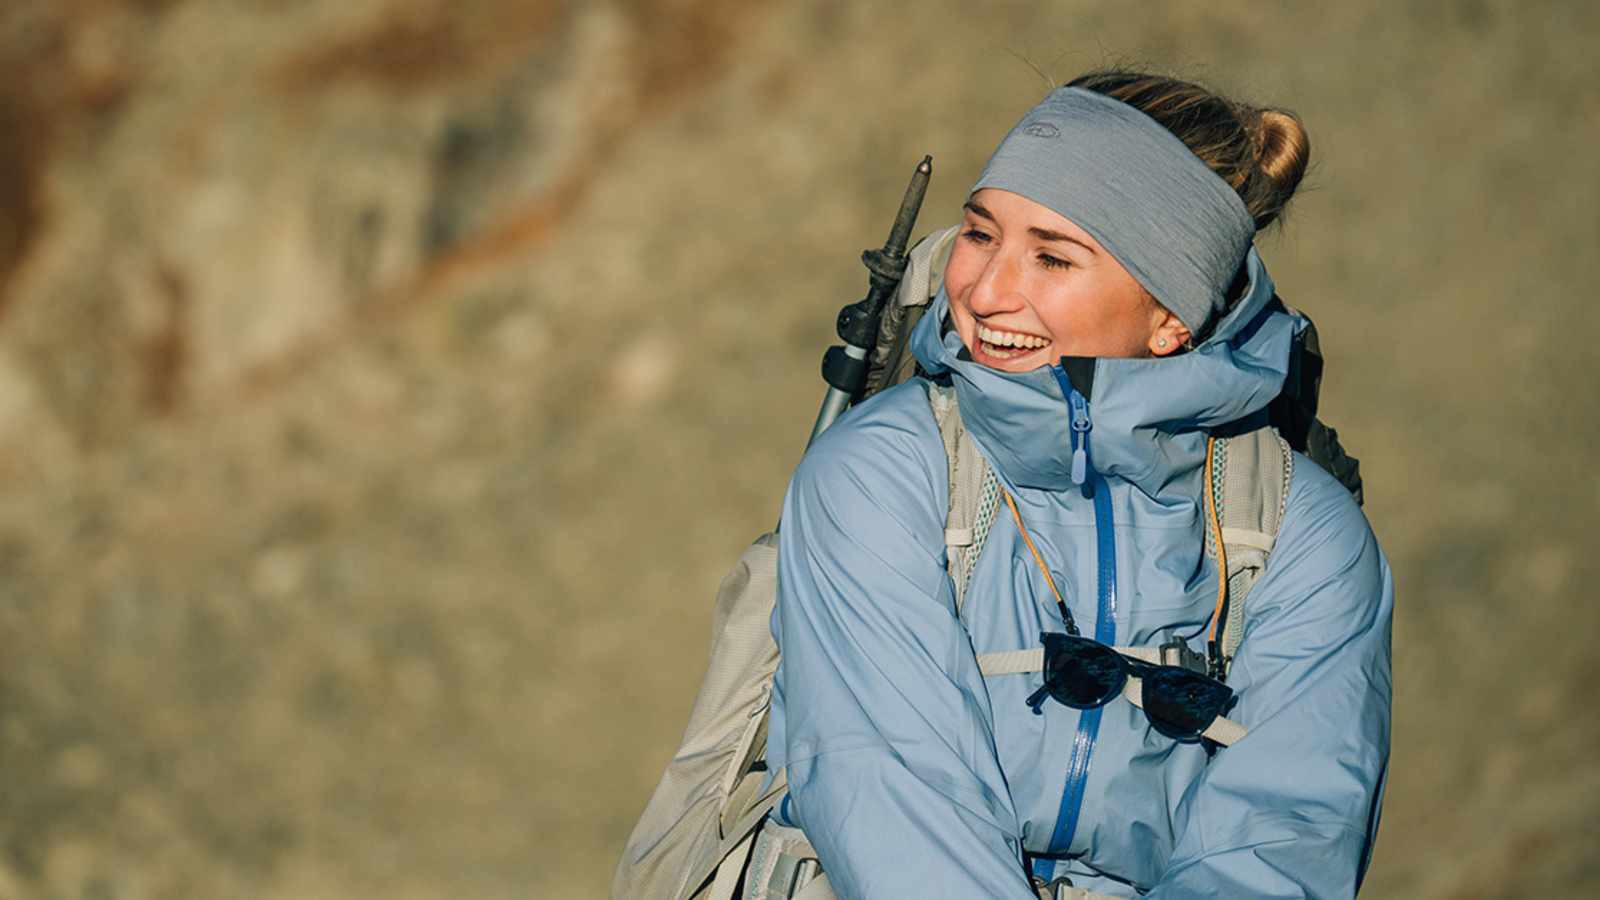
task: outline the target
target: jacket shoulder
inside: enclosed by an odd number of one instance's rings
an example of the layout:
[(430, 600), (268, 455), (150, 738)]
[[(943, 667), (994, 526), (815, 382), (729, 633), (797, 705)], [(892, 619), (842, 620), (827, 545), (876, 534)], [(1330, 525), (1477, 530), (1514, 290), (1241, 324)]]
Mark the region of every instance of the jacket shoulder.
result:
[(882, 392), (844, 414), (809, 447), (795, 473), (790, 496), (810, 506), (823, 505), (841, 525), (862, 524), (886, 515), (906, 530), (942, 548), (945, 513), (948, 503), (948, 462), (928, 398), (928, 383), (916, 378)]
[(1331, 532), (1343, 536), (1349, 541), (1372, 538), (1371, 528), (1362, 510), (1349, 490), (1314, 460), (1297, 451), (1293, 451), (1293, 474), (1286, 503), (1283, 531), (1288, 531), (1297, 519), (1302, 527), (1320, 523)]
[(1333, 592), (1351, 613), (1380, 604), (1389, 576), (1388, 567), (1368, 521), (1348, 490), (1314, 461), (1296, 451), (1282, 525), (1262, 581), (1271, 583), (1268, 593), (1280, 595), (1280, 602), (1291, 602), (1290, 597), (1323, 584), (1342, 583), (1348, 590)]
[[(929, 385), (921, 379), (914, 379), (895, 386), (848, 410), (809, 447), (800, 465), (800, 471), (816, 476), (829, 471), (860, 469), (884, 470), (882, 474), (903, 473), (910, 469), (947, 469), (944, 450), (929, 400)], [(890, 476), (886, 482), (892, 484), (896, 479)]]

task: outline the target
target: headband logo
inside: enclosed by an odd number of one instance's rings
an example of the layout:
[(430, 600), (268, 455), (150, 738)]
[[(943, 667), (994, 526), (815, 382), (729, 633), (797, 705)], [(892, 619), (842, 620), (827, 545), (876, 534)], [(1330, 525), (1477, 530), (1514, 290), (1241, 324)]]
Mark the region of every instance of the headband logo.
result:
[(1055, 138), (1060, 136), (1060, 129), (1053, 123), (1046, 121), (1038, 121), (1028, 125), (1023, 129), (1023, 133), (1030, 136), (1044, 138)]

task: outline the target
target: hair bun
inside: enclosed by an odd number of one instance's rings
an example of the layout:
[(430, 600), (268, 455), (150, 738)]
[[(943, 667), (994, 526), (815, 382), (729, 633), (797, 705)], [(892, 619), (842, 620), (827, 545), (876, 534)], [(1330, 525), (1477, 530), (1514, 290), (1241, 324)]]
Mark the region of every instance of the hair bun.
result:
[(1255, 126), (1253, 130), (1257, 149), (1255, 165), (1241, 193), (1258, 229), (1264, 228), (1278, 218), (1294, 194), (1304, 175), (1310, 159), (1309, 137), (1302, 123), (1293, 113), (1278, 109), (1255, 109)]

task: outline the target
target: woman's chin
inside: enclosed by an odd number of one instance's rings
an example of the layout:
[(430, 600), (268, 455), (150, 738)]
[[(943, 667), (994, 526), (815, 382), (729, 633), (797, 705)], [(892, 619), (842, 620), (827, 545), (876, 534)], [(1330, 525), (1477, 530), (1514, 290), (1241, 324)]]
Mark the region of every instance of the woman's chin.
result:
[(1023, 349), (1011, 347), (1001, 347), (979, 340), (969, 350), (974, 361), (984, 366), (1007, 372), (1021, 372), (1030, 371), (1049, 364), (1052, 360), (1049, 353), (1050, 347)]

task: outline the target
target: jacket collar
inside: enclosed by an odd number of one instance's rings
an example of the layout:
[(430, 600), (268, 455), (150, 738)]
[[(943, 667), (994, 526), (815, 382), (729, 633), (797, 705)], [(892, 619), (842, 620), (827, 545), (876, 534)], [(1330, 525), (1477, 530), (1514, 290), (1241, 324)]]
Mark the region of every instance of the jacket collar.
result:
[(1175, 490), (1192, 494), (1188, 479), (1204, 461), (1206, 436), (1211, 429), (1265, 414), (1268, 403), (1280, 393), (1287, 374), (1292, 338), (1304, 323), (1274, 302), (1274, 284), (1253, 247), (1244, 261), (1249, 282), (1241, 298), (1197, 349), (1168, 358), (1101, 358), (1047, 366), (1023, 373), (1003, 373), (972, 361), (955, 330), (943, 328), (950, 302), (942, 288), (912, 334), (911, 347), (925, 370), (936, 377), (948, 375), (955, 388), (965, 426), (1000, 474), (1015, 486), (1061, 491), (1073, 486), (1071, 414), (1067, 397), (1069, 381), (1088, 401), (1090, 419), (1088, 463), (1099, 474), (1125, 480), (1153, 498)]

